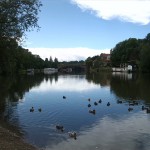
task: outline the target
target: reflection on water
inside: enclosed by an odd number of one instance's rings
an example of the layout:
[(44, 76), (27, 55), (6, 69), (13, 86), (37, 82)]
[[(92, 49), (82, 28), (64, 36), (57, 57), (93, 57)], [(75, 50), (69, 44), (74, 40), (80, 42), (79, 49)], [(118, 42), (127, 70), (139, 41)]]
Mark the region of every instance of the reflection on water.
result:
[[(63, 75), (35, 76), (28, 76), (0, 78), (0, 122), (5, 121), (17, 127), (23, 134), (24, 139), (30, 143), (47, 150), (93, 150), (97, 149), (102, 150), (150, 150), (150, 113), (146, 113), (146, 110), (141, 109), (143, 105), (149, 108), (150, 104), (150, 95), (149, 91), (150, 87), (150, 80), (148, 74), (144, 75), (135, 74), (115, 73), (110, 74), (108, 73), (102, 73), (100, 74), (74, 75)], [(71, 139), (67, 133), (74, 130), (77, 134), (77, 140)], [(55, 126), (58, 124), (63, 125), (64, 127), (64, 131), (57, 130)], [(89, 110), (96, 110), (95, 114), (89, 113)], [(94, 105), (94, 101), (98, 103), (98, 105)], [(106, 106), (108, 102), (110, 102), (110, 106)], [(129, 107), (130, 107), (132, 111), (128, 111)], [(101, 99), (101, 103), (97, 102)], [(119, 104), (116, 100), (120, 100)], [(91, 103), (91, 107), (87, 106)], [(66, 98), (62, 99), (64, 95)], [(32, 111), (29, 110), (33, 107)]]

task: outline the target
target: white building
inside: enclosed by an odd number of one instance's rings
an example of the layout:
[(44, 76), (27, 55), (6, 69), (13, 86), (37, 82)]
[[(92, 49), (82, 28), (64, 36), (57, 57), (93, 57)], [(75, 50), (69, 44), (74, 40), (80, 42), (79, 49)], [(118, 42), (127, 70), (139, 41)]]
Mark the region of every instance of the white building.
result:
[(115, 72), (132, 72), (132, 66), (130, 65), (127, 66), (118, 68), (112, 68), (112, 71)]
[(58, 69), (54, 68), (44, 68), (44, 74), (52, 74), (58, 72)]

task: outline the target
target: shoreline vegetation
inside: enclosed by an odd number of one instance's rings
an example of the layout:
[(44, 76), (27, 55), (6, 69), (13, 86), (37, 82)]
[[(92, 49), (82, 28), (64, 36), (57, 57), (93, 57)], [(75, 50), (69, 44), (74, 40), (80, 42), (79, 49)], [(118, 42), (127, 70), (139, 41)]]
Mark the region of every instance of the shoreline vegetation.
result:
[(137, 72), (150, 72), (150, 60), (149, 62), (150, 56), (150, 33), (143, 39), (129, 38), (129, 39), (121, 42), (117, 44), (114, 48), (110, 50), (110, 59), (107, 63), (102, 59), (100, 55), (89, 57), (84, 61), (83, 60), (77, 61), (64, 62), (59, 62), (57, 58), (52, 59), (52, 57), (47, 58), (44, 60), (37, 55), (33, 55), (28, 49), (24, 49), (23, 47), (19, 46), (18, 42), (14, 39), (10, 38), (3, 38), (0, 42), (0, 49), (1, 53), (0, 60), (0, 75), (5, 75), (9, 74), (22, 73), (29, 69), (42, 70), (45, 68), (57, 68), (58, 70), (62, 70), (68, 68), (72, 68), (72, 70), (78, 71), (86, 69), (88, 71), (93, 71), (97, 70), (102, 71), (111, 71), (110, 67), (111, 68), (114, 67), (118, 67), (127, 65), (131, 65)]

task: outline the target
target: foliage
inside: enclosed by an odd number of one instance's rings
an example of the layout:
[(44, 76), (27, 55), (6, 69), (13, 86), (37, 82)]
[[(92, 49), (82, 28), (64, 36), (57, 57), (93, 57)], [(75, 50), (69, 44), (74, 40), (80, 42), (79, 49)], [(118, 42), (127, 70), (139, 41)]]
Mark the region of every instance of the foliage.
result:
[(134, 38), (130, 38), (130, 39), (124, 41), (117, 44), (113, 50), (111, 54), (111, 61), (113, 66), (118, 66), (122, 63), (126, 63), (130, 61), (139, 61), (139, 44), (138, 40)]
[(35, 27), (39, 27), (37, 23), (38, 19), (37, 14), (38, 16), (39, 9), (42, 4), (41, 3), (39, 0), (1, 0), (0, 3), (0, 38), (8, 37), (11, 38), (20, 39), (26, 31), (30, 31), (31, 29)]
[(5, 73), (13, 73), (18, 71), (22, 69), (33, 68), (42, 68), (44, 65), (44, 61), (39, 57), (37, 57), (33, 55), (26, 49), (24, 49), (20, 46), (19, 46), (17, 41), (20, 40), (25, 33), (26, 31), (30, 31), (32, 29), (36, 27), (39, 28), (38, 24), (37, 23), (38, 19), (37, 15), (40, 10), (41, 4), (40, 0), (0, 0), (0, 74)]
[(112, 51), (111, 56), (111, 60), (112, 66), (118, 66), (122, 63), (129, 63), (133, 65), (135, 65), (142, 71), (150, 72), (150, 32), (146, 37), (145, 39), (139, 39), (131, 38), (122, 42), (118, 43), (114, 48)]
[(60, 72), (64, 72), (63, 69), (72, 68), (72, 72), (84, 72), (85, 70), (85, 62), (82, 60), (78, 61), (73, 61), (65, 62), (67, 61), (59, 62), (58, 67)]
[[(58, 62), (57, 61), (57, 65), (55, 61), (55, 65), (49, 63), (48, 58), (46, 62), (37, 55), (34, 55), (26, 49), (25, 49), (18, 45), (18, 44), (15, 39), (8, 39), (0, 41), (0, 48), (1, 52), (0, 59), (0, 74), (5, 73), (5, 74), (19, 72), (20, 70), (24, 70), (32, 68), (37, 69), (43, 69), (45, 67), (52, 67), (57, 66)], [(57, 58), (54, 59), (58, 60)]]
[[(148, 33), (146, 37), (143, 39), (129, 38), (129, 39), (118, 43), (111, 51), (111, 66), (114, 67), (120, 67), (120, 64), (129, 64), (133, 66), (134, 68), (135, 69), (144, 72), (150, 72), (150, 33)], [(92, 57), (88, 57), (85, 62), (86, 64), (87, 71), (93, 71), (98, 72), (102, 70), (106, 70), (104, 68), (108, 67), (107, 70), (109, 70), (109, 64), (105, 65), (104, 64), (103, 60), (99, 57), (101, 56), (94, 56)]]
[(86, 64), (86, 68), (88, 72), (98, 72), (102, 70), (110, 70), (106, 67), (109, 67), (110, 68), (107, 62), (106, 65), (101, 58), (100, 54), (99, 57), (97, 54), (96, 56), (90, 57), (87, 58), (85, 62)]

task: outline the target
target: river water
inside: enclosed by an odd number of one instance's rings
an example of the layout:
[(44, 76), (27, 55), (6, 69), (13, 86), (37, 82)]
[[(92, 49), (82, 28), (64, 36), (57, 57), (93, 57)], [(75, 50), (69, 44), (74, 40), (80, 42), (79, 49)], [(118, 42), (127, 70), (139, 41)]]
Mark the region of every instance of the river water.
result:
[[(113, 73), (101, 73), (99, 74), (90, 74), (56, 75), (58, 74), (45, 76), (41, 75), (35, 75), (11, 77), (0, 77), (0, 120), (16, 127), (22, 134), (23, 139), (28, 142), (35, 145), (40, 148), (48, 150), (150, 150), (150, 113), (147, 113), (146, 110), (142, 110), (142, 106), (149, 107), (150, 105), (150, 78), (149, 74), (141, 74)], [(68, 133), (74, 131), (77, 133), (77, 139), (71, 138)], [(64, 126), (64, 131), (57, 130), (55, 126), (59, 124)], [(96, 113), (89, 113), (89, 110), (92, 110), (95, 109)], [(35, 108), (33, 112), (29, 111), (32, 107)], [(109, 101), (110, 106), (106, 106)], [(92, 107), (87, 107), (89, 103)], [(101, 98), (102, 102), (98, 103)], [(93, 104), (97, 101), (97, 105)]]

